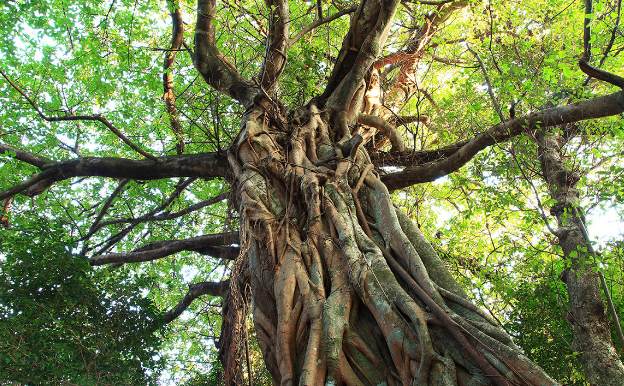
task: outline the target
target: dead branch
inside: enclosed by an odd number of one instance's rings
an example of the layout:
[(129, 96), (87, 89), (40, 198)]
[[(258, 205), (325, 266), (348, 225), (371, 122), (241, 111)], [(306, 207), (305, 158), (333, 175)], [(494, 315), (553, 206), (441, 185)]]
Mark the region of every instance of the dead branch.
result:
[(10, 228), (9, 220), (6, 216), (8, 215), (12, 198), (8, 198), (0, 202), (0, 227)]

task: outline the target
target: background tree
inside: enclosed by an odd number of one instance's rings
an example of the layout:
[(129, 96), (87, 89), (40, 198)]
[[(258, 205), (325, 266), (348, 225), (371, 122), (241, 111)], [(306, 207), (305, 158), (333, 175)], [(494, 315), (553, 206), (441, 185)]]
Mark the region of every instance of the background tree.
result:
[[(500, 271), (513, 276), (523, 259), (540, 268), (547, 260), (510, 234), (491, 232), (524, 206), (530, 210), (513, 225), (520, 233), (533, 232), (548, 221), (540, 195), (549, 190), (559, 228), (554, 232), (563, 250), (542, 248), (561, 272), (565, 263), (591, 286), (568, 287), (573, 334), (588, 333), (579, 358), (590, 384), (623, 384), (624, 368), (612, 344), (594, 270), (602, 266), (589, 243), (578, 199), (576, 183), (589, 186), (593, 170), (619, 179), (618, 154), (601, 153), (621, 137), (624, 97), (621, 76), (620, 1), (581, 5), (552, 2), (483, 3), (462, 1), (289, 3), (284, 1), (230, 3), (211, 1), (185, 2), (37, 3), (8, 2), (2, 14), (3, 93), (0, 140), (4, 233), (19, 232), (28, 213), (60, 222), (92, 265), (117, 268), (103, 271), (108, 279), (150, 275), (154, 283), (133, 283), (164, 309), (163, 322), (173, 323), (170, 346), (193, 336), (205, 341), (217, 340), (227, 384), (243, 384), (248, 312), (252, 311), (259, 346), (274, 383), (281, 384), (545, 385), (558, 383), (520, 352), (499, 319), (513, 320), (514, 313), (487, 313), (473, 304), (468, 293), (484, 295), (484, 306), (498, 295), (490, 289), (465, 292), (438, 256), (452, 256), (470, 272), (470, 282), (492, 280), (491, 262), (466, 259), (461, 249), (483, 250), (482, 244), (445, 245), (431, 210), (421, 215), (419, 199), (432, 206), (431, 193), (416, 198), (414, 221), (393, 205), (389, 191), (404, 201), (432, 187), (423, 185), (448, 175), (443, 191), (460, 192), (471, 215), (483, 215), (486, 221), (467, 220), (467, 225), (487, 231)], [(545, 167), (527, 172), (520, 162), (535, 156)], [(551, 174), (553, 165), (568, 171), (568, 161), (584, 175)], [(558, 134), (553, 128), (565, 134), (555, 148), (543, 141)], [(477, 195), (482, 211), (471, 208)], [(528, 245), (545, 242), (528, 236)], [(182, 298), (180, 287), (188, 283), (188, 292)], [(453, 229), (459, 237), (471, 229)], [(556, 162), (548, 164), (545, 154), (552, 154)], [(581, 301), (589, 295), (594, 305)]]

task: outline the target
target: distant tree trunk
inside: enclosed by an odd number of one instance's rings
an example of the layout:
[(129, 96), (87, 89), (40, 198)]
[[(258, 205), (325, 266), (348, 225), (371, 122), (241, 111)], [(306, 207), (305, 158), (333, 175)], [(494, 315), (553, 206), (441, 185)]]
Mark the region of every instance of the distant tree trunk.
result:
[(561, 150), (567, 140), (561, 135), (541, 130), (537, 136), (541, 168), (551, 195), (556, 201), (550, 211), (558, 219), (558, 228), (555, 233), (569, 265), (560, 278), (566, 283), (569, 301), (569, 310), (566, 318), (573, 326), (572, 350), (579, 353), (578, 357), (583, 367), (587, 379), (591, 385), (624, 385), (624, 366), (612, 343), (610, 326), (601, 292), (596, 262), (587, 236), (585, 219), (580, 206), (579, 192), (576, 186), (580, 176), (567, 167), (562, 160)]
[[(244, 318), (246, 299), (244, 286), (249, 282), (251, 289), (251, 306), (259, 342), (267, 367), (277, 385), (556, 385), (555, 381), (525, 357), (491, 318), (477, 308), (453, 279), (424, 236), (408, 217), (394, 207), (387, 189), (373, 172), (369, 156), (361, 143), (368, 138), (366, 132), (346, 134), (328, 123), (341, 120), (329, 113), (321, 113), (314, 104), (287, 119), (280, 106), (263, 99), (250, 110), (240, 134), (228, 154), (234, 177), (235, 204), (240, 210), (241, 247), (248, 259), (234, 270), (239, 286), (233, 286), (233, 296), (238, 298), (226, 312), (224, 331), (237, 329)], [(242, 342), (227, 338), (222, 343), (222, 356), (230, 370), (225, 374), (229, 384), (240, 384)]]

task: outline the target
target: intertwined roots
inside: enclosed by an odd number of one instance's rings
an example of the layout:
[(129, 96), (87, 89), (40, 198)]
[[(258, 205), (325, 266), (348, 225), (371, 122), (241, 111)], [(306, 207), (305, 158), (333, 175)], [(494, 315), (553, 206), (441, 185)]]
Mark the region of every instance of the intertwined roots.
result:
[[(239, 192), (237, 199), (241, 214), (242, 256), (231, 298), (239, 306), (229, 307), (223, 330), (238, 331), (244, 320), (245, 295), (238, 286), (245, 281), (252, 287), (251, 305), (258, 339), (268, 369), (277, 385), (302, 385), (552, 385), (557, 384), (525, 357), (491, 318), (470, 302), (443, 265), (431, 246), (410, 219), (392, 205), (388, 191), (375, 174), (365, 147), (374, 134), (373, 129), (337, 137), (313, 105), (306, 113), (288, 121), (276, 119), (259, 107), (251, 113), (229, 157)], [(241, 383), (240, 366), (241, 346), (230, 338), (223, 340), (222, 353), (230, 383)]]

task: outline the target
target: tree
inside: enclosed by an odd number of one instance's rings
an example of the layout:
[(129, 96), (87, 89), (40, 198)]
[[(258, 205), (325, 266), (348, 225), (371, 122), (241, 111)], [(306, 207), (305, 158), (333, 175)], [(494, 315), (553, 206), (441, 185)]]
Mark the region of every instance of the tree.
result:
[[(170, 323), (202, 295), (223, 296), (223, 316), (219, 346), (227, 384), (242, 384), (247, 315), (250, 310), (265, 363), (276, 384), (554, 385), (558, 383), (527, 358), (493, 318), (472, 303), (416, 224), (393, 204), (390, 193), (454, 173), (492, 147), (518, 137), (533, 135), (543, 150), (549, 129), (591, 120), (621, 131), (624, 97), (620, 68), (619, 2), (598, 3), (592, 12), (559, 2), (499, 4), (462, 1), (362, 1), (357, 4), (271, 0), (264, 3), (200, 0), (193, 5), (171, 0), (166, 4), (133, 2), (44, 4), (9, 2), (3, 14), (3, 106), (0, 151), (7, 160), (2, 167), (3, 225), (8, 228), (26, 209), (37, 207), (41, 216), (63, 217), (68, 231), (80, 236), (81, 252), (93, 266), (126, 266), (180, 255), (187, 260), (205, 255), (228, 262), (228, 280), (193, 282), (184, 297), (163, 316)], [(593, 356), (580, 355), (588, 379), (594, 384), (624, 384), (624, 368), (605, 329), (589, 332), (587, 351), (606, 354), (600, 367)], [(581, 310), (588, 320), (604, 318), (604, 307), (575, 303), (570, 289), (571, 313)], [(543, 170), (556, 201), (567, 179), (553, 186), (548, 165)], [(573, 249), (591, 248), (586, 237), (563, 251), (576, 265)], [(223, 217), (218, 221), (199, 223), (212, 205)], [(555, 92), (563, 90), (571, 96), (569, 103), (555, 106)], [(598, 286), (585, 293), (602, 305)], [(582, 227), (578, 214), (559, 221), (564, 228), (569, 220)], [(165, 31), (162, 14), (169, 11), (171, 30)], [(498, 100), (511, 101), (508, 119)], [(180, 272), (175, 261), (157, 266)], [(580, 62), (566, 63), (583, 51)], [(156, 65), (157, 54), (164, 56), (164, 65)], [(598, 62), (590, 56), (593, 52), (603, 53)], [(576, 202), (565, 201), (565, 208), (576, 208)], [(214, 260), (204, 266), (214, 273)], [(582, 278), (588, 268), (576, 268)], [(229, 207), (217, 206), (227, 198)]]

